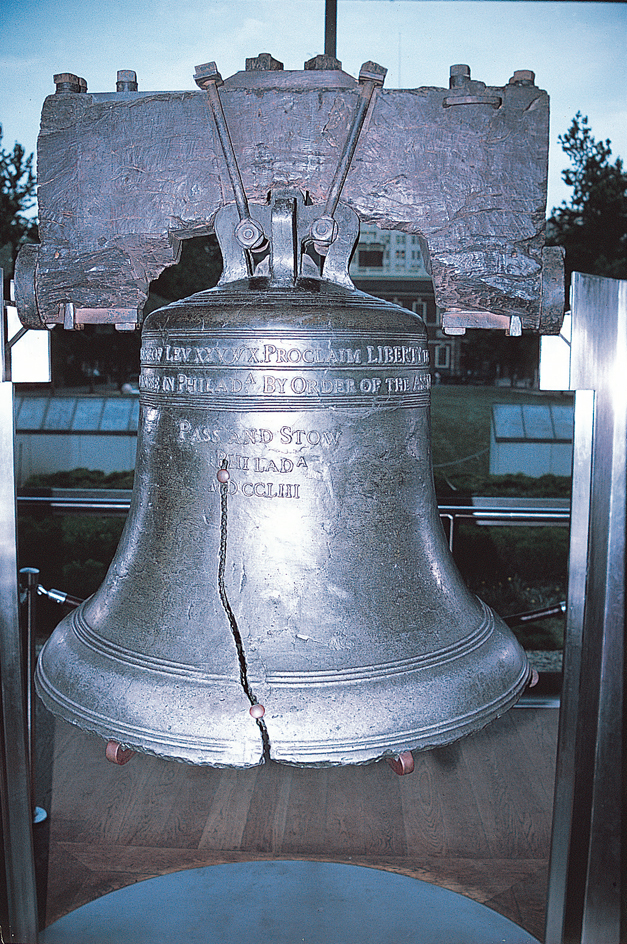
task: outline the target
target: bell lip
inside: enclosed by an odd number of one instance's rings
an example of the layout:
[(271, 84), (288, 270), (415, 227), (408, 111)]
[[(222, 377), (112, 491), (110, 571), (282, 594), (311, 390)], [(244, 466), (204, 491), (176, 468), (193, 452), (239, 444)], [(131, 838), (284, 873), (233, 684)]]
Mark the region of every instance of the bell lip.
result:
[[(398, 756), (405, 751), (414, 752), (423, 752), (447, 746), (478, 733), (509, 711), (519, 701), (527, 686), (531, 675), (531, 667), (526, 663), (515, 686), (506, 691), (497, 704), (493, 703), (489, 711), (481, 711), (469, 715), (465, 723), (459, 725), (459, 719), (454, 719), (438, 731), (418, 736), (409, 734), (387, 737), (381, 736), (376, 740), (385, 741), (385, 747), (364, 747), (360, 749), (353, 748), (339, 759), (323, 759), (317, 751), (306, 752), (302, 741), (298, 742), (298, 751), (289, 748), (289, 743), (273, 740), (270, 755), (271, 760), (279, 763), (306, 768), (319, 768), (337, 766), (359, 766), (377, 762)], [(272, 724), (271, 715), (268, 720), (269, 728)], [(297, 752), (302, 756), (296, 758)]]
[[(494, 673), (499, 660), (509, 659), (509, 683), (488, 702), (474, 694), (475, 707), (409, 731), (413, 718), (420, 718), (420, 698), (412, 705), (411, 692), (425, 693), (416, 682), (422, 671), (410, 671), (386, 693), (389, 718), (395, 703), (404, 706), (404, 719), (398, 712), (393, 725), (378, 724), (376, 735), (368, 734), (367, 723), (360, 738), (355, 731), (332, 738), (325, 735), (317, 742), (307, 742), (300, 733), (296, 738), (286, 737), (279, 727), (291, 713), (287, 710), (304, 688), (296, 679), (293, 685), (283, 685), (273, 692), (271, 682), (266, 686), (253, 680), (258, 695), (266, 706), (266, 720), (270, 741), (269, 760), (301, 767), (322, 767), (369, 764), (406, 751), (422, 751), (445, 746), (481, 730), (512, 707), (523, 693), (531, 673), (524, 651), (505, 625), (501, 630), (505, 642), (492, 651)], [(94, 733), (105, 740), (114, 739), (135, 751), (200, 766), (237, 769), (257, 766), (264, 762), (264, 751), (258, 727), (247, 713), (249, 707), (236, 681), (227, 679), (235, 697), (229, 716), (234, 719), (229, 737), (200, 737), (197, 730), (178, 731), (168, 736), (163, 726), (138, 728), (137, 721), (126, 722), (112, 713), (106, 715), (87, 705), (82, 705), (59, 689), (46, 670), (46, 657), (53, 648), (46, 643), (37, 665), (35, 676), (36, 689), (45, 706), (54, 714), (84, 730)], [(368, 684), (359, 683), (351, 686), (337, 685), (353, 699), (362, 697)], [(453, 691), (459, 694), (466, 673), (460, 672)], [(74, 612), (65, 618), (67, 632), (71, 630)], [(296, 725), (306, 732), (307, 719), (299, 719)], [(150, 685), (150, 672), (141, 681)], [(72, 655), (65, 644), (65, 659)], [(58, 638), (62, 646), (65, 641), (62, 634)], [(494, 619), (495, 614), (482, 604)], [(500, 628), (501, 621), (497, 619), (495, 628)], [(383, 675), (379, 682), (390, 681)], [(330, 686), (313, 686), (327, 690)]]

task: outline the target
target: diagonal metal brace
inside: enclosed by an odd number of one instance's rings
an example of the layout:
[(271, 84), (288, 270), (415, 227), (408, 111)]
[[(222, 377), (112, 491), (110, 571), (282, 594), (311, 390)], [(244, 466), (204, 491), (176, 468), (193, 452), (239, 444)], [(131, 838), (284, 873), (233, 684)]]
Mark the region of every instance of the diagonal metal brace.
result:
[(266, 237), (258, 222), (251, 218), (248, 202), (218, 90), (223, 81), (215, 62), (209, 62), (195, 67), (194, 80), (199, 87), (207, 92), (209, 101), (233, 190), (240, 220), (235, 230), (235, 235), (242, 248), (250, 250), (261, 250), (266, 242)]
[(323, 215), (313, 222), (310, 234), (320, 255), (325, 255), (338, 233), (338, 227), (333, 217), (349, 170), (372, 97), (376, 88), (383, 85), (388, 70), (376, 63), (369, 61), (362, 65), (359, 76), (360, 92), (359, 102), (324, 206)]

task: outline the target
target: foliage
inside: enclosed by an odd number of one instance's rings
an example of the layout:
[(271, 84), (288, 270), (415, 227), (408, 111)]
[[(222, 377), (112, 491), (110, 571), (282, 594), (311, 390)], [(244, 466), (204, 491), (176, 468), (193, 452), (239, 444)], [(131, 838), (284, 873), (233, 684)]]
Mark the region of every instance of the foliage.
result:
[[(7, 269), (6, 275), (11, 277), (17, 252), (21, 244), (27, 241), (37, 241), (37, 223), (25, 214), (34, 206), (36, 181), (33, 169), (33, 155), (26, 157), (24, 148), (16, 142), (12, 150), (8, 151), (0, 146), (0, 249), (3, 253), (3, 264)], [(2, 129), (0, 125), (0, 145), (2, 141)]]
[(572, 165), (561, 173), (564, 182), (574, 189), (569, 202), (563, 201), (560, 207), (553, 209), (547, 228), (548, 243), (562, 246), (566, 248), (566, 268), (568, 276), (574, 271), (620, 279), (627, 279), (627, 175), (620, 156), (611, 164), (611, 140), (596, 141), (589, 126), (587, 117), (577, 112), (567, 133), (558, 138)]
[(107, 473), (97, 470), (91, 470), (84, 468), (77, 468), (70, 471), (58, 471), (53, 473), (35, 474), (29, 477), (23, 489), (31, 493), (34, 489), (70, 488), (77, 489), (130, 489), (133, 485), (133, 471)]

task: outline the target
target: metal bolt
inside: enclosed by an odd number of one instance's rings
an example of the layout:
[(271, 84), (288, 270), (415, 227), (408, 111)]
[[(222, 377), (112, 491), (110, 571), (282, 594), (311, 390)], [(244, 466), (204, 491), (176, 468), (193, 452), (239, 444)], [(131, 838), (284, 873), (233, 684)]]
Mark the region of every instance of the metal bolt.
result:
[(535, 83), (535, 73), (530, 70), (517, 70), (509, 80), (509, 84), (520, 86), (533, 86)]
[(215, 83), (216, 87), (223, 84), (223, 80), (217, 68), (217, 63), (214, 61), (195, 66), (195, 72), (194, 79), (199, 88), (206, 90), (211, 83)]
[(137, 75), (135, 71), (131, 70), (118, 70), (117, 74), (116, 89), (117, 92), (134, 92), (138, 91)]
[(261, 248), (265, 242), (266, 237), (262, 228), (258, 223), (250, 218), (247, 218), (240, 221), (237, 225), (234, 231), (235, 237), (241, 246), (246, 249), (252, 250)]
[(245, 68), (247, 72), (252, 71), (282, 71), (285, 65), (268, 53), (261, 53), (256, 57), (247, 58)]
[(75, 93), (83, 93), (87, 91), (87, 83), (85, 79), (74, 74), (70, 73), (61, 73), (53, 75), (53, 80), (56, 87), (55, 94), (68, 92)]
[(340, 60), (332, 56), (324, 54), (319, 54), (304, 63), (304, 70), (327, 71), (336, 71), (342, 69), (342, 64)]
[(361, 65), (358, 82), (363, 85), (367, 81), (373, 82), (374, 85), (378, 86), (382, 86), (384, 82), (387, 73), (387, 69), (372, 61), (367, 61)]
[(336, 221), (330, 216), (323, 216), (312, 222), (310, 233), (315, 243), (329, 246), (336, 238), (338, 231), (338, 227)]
[(470, 67), (466, 64), (455, 64), (450, 67), (450, 72), (449, 87), (454, 88), (463, 86), (471, 80), (471, 72)]

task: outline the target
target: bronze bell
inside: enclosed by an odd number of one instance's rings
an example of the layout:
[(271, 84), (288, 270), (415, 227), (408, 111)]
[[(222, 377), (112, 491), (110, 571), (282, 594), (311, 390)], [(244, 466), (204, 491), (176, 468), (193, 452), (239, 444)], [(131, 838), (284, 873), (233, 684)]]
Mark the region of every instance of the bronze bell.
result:
[(236, 241), (236, 207), (224, 207), (215, 223), (226, 265), (220, 286), (153, 312), (144, 323), (141, 358), (141, 417), (133, 498), (124, 534), (102, 588), (59, 625), (43, 650), (37, 670), (37, 688), (46, 706), (67, 720), (134, 749), (197, 764), (244, 767), (271, 759), (299, 765), (359, 764), (442, 745), (480, 729), (514, 704), (527, 683), (529, 670), (524, 653), (502, 620), (467, 590), (449, 552), (439, 518), (432, 477), (429, 420), (430, 379), (425, 327), (419, 316), (353, 289), (347, 266), (358, 232), (357, 215), (340, 203), (334, 218), (340, 230), (323, 258), (311, 246), (316, 210), (295, 193), (276, 195), (271, 206), (250, 208), (270, 242), (253, 253)]

